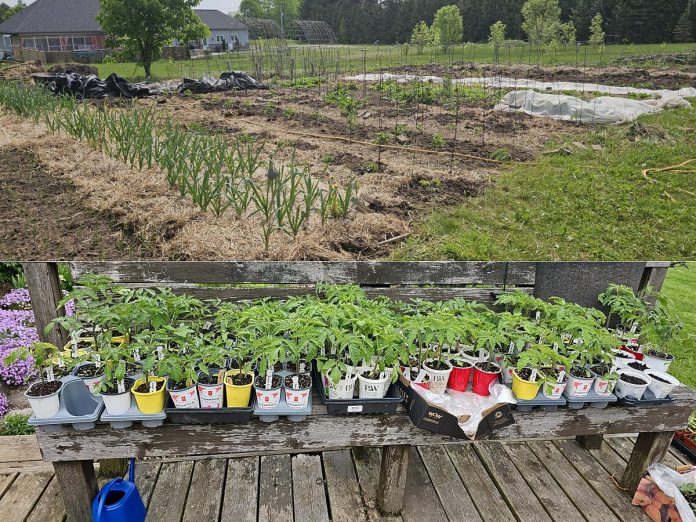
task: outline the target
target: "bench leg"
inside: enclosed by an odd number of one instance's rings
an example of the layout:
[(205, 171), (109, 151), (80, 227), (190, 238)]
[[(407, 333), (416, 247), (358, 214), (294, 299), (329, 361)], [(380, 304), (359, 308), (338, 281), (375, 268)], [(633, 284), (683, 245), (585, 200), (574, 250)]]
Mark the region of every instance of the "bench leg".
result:
[(411, 452), (411, 445), (394, 445), (392, 446), (385, 446), (383, 450), (377, 497), (377, 504), (380, 511), (384, 514), (398, 515), (402, 510), (407, 475)]
[(632, 494), (636, 489), (648, 466), (661, 460), (668, 451), (674, 432), (646, 432), (639, 434), (636, 442), (620, 482), (621, 486), (625, 488)]
[(588, 450), (595, 450), (601, 449), (603, 439), (603, 435), (582, 435), (576, 437), (576, 441), (583, 449)]
[(80, 461), (54, 462), (53, 465), (64, 503), (68, 522), (81, 522), (91, 520), (91, 503), (97, 492), (97, 483), (92, 460)]

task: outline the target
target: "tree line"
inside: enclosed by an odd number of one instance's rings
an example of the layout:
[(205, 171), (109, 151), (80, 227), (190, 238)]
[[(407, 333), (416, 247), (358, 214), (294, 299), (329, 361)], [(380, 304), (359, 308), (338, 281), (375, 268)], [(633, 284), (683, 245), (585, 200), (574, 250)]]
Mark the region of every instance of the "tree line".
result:
[[(560, 18), (563, 23), (573, 23), (578, 41), (588, 41), (593, 18), (600, 14), (607, 42), (622, 43), (657, 43), (677, 41), (685, 42), (693, 41), (696, 36), (696, 0), (554, 0), (560, 10)], [(324, 20), (332, 26), (340, 43), (404, 43), (410, 41), (414, 27), (423, 20), (430, 26), (434, 21), (436, 12), (443, 7), (454, 4), (453, 0), (304, 0), (299, 11), (299, 18), (309, 20)], [(463, 20), (463, 41), (480, 42), (489, 40), (491, 26), (500, 20), (506, 27), (507, 39), (529, 40), (529, 36), (524, 29), (523, 7), (527, 0), (460, 0), (456, 3)]]

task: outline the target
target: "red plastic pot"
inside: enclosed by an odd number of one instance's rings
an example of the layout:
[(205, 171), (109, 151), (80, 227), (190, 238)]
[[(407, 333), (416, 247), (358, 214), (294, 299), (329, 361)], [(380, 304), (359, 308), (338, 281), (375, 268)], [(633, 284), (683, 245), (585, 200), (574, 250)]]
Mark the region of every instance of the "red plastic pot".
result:
[(458, 391), (466, 391), (473, 371), (473, 365), (466, 368), (461, 368), (454, 365), (452, 371), (450, 374), (448, 382), (448, 388)]
[(621, 349), (622, 350), (632, 354), (636, 357), (637, 360), (642, 361), (643, 359), (643, 353), (639, 351), (630, 349), (626, 346), (622, 346)]
[(500, 368), (497, 364), (498, 370), (495, 372), (487, 372), (480, 369), (478, 363), (474, 366), (473, 373), (473, 378), (472, 391), (477, 394), (483, 396), (489, 396), (489, 386), (500, 377)]
[(417, 385), (427, 390), (430, 388), (430, 382), (414, 382), (411, 384)]

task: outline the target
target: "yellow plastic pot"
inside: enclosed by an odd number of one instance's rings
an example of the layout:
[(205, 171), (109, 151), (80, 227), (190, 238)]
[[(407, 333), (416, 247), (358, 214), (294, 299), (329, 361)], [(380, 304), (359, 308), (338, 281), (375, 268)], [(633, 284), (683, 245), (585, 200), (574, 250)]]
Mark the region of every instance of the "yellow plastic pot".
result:
[[(132, 392), (135, 398), (138, 409), (145, 414), (150, 414), (161, 413), (164, 407), (165, 401), (166, 385), (155, 392), (145, 392), (147, 393), (136, 392), (137, 387), (146, 382), (144, 378), (140, 378), (133, 384)], [(165, 382), (165, 379), (161, 377), (150, 377), (148, 381)]]
[(245, 372), (246, 374), (251, 376), (252, 380), (250, 384), (241, 386), (230, 384), (227, 380), (228, 376), (237, 375), (242, 371), (238, 369), (235, 369), (226, 371), (224, 380), (226, 392), (227, 408), (233, 408), (248, 407), (250, 402), (252, 388), (254, 376), (253, 372)]
[(522, 400), (531, 400), (535, 399), (541, 386), (544, 381), (543, 375), (540, 372), (537, 377), (537, 381), (533, 382), (524, 380), (518, 375), (516, 370), (513, 370), (512, 391), (516, 398)]

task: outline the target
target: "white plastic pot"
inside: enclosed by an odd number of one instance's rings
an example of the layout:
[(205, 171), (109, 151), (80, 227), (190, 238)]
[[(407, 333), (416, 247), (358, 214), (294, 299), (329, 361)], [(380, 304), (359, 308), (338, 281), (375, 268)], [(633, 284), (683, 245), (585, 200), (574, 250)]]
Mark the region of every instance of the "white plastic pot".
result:
[(568, 395), (572, 397), (586, 397), (592, 387), (594, 381), (594, 377), (586, 378), (581, 378), (572, 376), (569, 371), (568, 375), (568, 384), (566, 389), (568, 390)]
[(449, 367), (444, 370), (438, 370), (430, 368), (427, 364), (437, 362), (433, 359), (429, 359), (424, 362), (422, 366), (429, 378), (430, 385), (429, 390), (433, 393), (440, 394), (444, 394), (449, 380), (449, 377), (453, 367), (448, 361), (441, 361)]
[(546, 379), (542, 385), (542, 392), (544, 396), (550, 399), (559, 399), (568, 385), (568, 379), (565, 377), (564, 381), (559, 383), (551, 379)]
[(269, 410), (278, 406), (281, 399), (281, 387), (268, 389), (262, 388), (255, 388), (258, 409)]
[(466, 352), (461, 350), (461, 358), (470, 362), (473, 366), (478, 362), (488, 361), (490, 357), (490, 354), (487, 350), (481, 349), (479, 350)]
[(60, 408), (60, 404), (59, 395), (63, 388), (63, 383), (61, 382), (60, 388), (52, 394), (40, 397), (35, 397), (27, 395), (33, 386), (41, 383), (34, 383), (24, 394), (28, 400), (34, 414), (37, 419), (43, 419), (50, 418), (56, 415)]
[(357, 375), (353, 375), (349, 378), (341, 379), (338, 383), (334, 383), (327, 375), (327, 385), (329, 397), (330, 400), (339, 399), (352, 399), (354, 394), (355, 383), (358, 377)]
[(642, 362), (648, 365), (650, 369), (655, 370), (659, 372), (667, 372), (669, 367), (674, 359), (674, 357), (670, 355), (670, 359), (663, 359), (649, 355), (646, 353), (644, 353)]
[(611, 395), (614, 390), (617, 381), (615, 380), (606, 379), (598, 375), (595, 378), (594, 385), (593, 389), (596, 394), (602, 396), (607, 396)]
[(513, 372), (515, 369), (515, 362), (509, 364), (504, 357), (500, 364), (501, 370), (501, 379), (504, 384), (511, 384), (513, 380)]
[(361, 374), (358, 375), (359, 387), (359, 398), (364, 399), (368, 399), (383, 398), (386, 394), (389, 385), (390, 377), (385, 373), (384, 377), (377, 379), (370, 379)]
[[(679, 380), (671, 375), (664, 372), (651, 369), (642, 372), (650, 377), (652, 381), (648, 386), (650, 390), (657, 399), (661, 399), (667, 397), (675, 387), (681, 384)], [(668, 381), (669, 382), (662, 382), (657, 379), (658, 378)]]
[[(614, 359), (614, 365), (619, 369), (626, 368), (629, 363), (635, 361), (636, 357), (631, 353), (624, 350), (618, 350), (616, 349), (611, 351), (615, 354)], [(618, 354), (625, 356), (623, 357), (619, 357)]]
[(216, 408), (223, 408), (225, 387), (224, 384), (197, 384), (197, 388), (200, 401), (200, 407), (205, 409)]
[(100, 386), (104, 376), (103, 374), (97, 376), (89, 378), (81, 378), (83, 382), (87, 387), (91, 393), (97, 395), (96, 389)]
[(285, 393), (286, 403), (289, 408), (296, 409), (303, 409), (307, 407), (309, 399), (310, 393), (311, 388), (304, 388), (297, 390), (286, 387), (284, 389)]
[(129, 389), (126, 392), (118, 394), (101, 394), (104, 404), (106, 410), (109, 415), (121, 415), (127, 412), (131, 408), (132, 395)]
[(175, 408), (181, 409), (196, 408), (200, 408), (200, 404), (196, 387), (195, 385), (183, 390), (168, 390), (174, 404)]
[[(620, 398), (629, 398), (639, 400), (642, 398), (645, 391), (652, 382), (652, 379), (644, 372), (631, 369), (623, 369), (618, 371), (619, 375), (615, 391), (616, 396)], [(627, 375), (641, 379), (645, 383), (639, 385), (626, 382), (621, 380), (621, 375)]]

